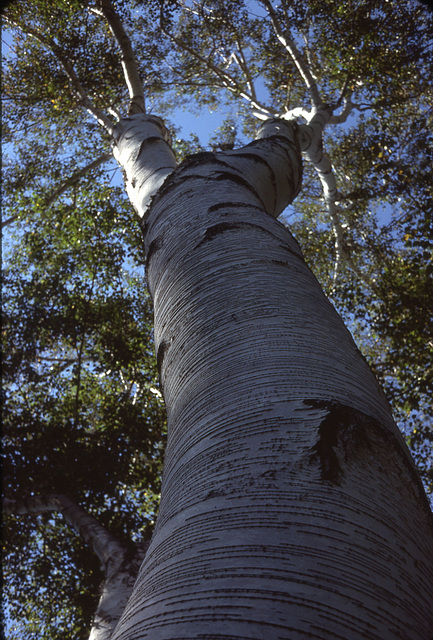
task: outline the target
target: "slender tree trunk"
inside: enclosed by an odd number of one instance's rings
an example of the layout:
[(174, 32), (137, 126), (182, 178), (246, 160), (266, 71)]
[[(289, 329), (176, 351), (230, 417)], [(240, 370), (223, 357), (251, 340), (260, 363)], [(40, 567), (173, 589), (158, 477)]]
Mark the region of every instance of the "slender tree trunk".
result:
[(122, 562), (117, 565), (112, 570), (104, 579), (102, 587), (102, 591), (94, 617), (90, 634), (89, 640), (110, 640), (121, 614), (125, 608), (128, 599), (131, 594), (137, 575), (140, 564), (144, 557), (145, 553), (145, 548), (137, 550), (136, 554), (130, 557), (126, 553)]
[(86, 543), (97, 555), (101, 563), (101, 570), (104, 576), (101, 596), (94, 617), (89, 640), (110, 640), (116, 625), (131, 593), (141, 561), (149, 544), (145, 543), (129, 550), (93, 517), (77, 504), (63, 494), (48, 494), (28, 497), (21, 500), (3, 499), (3, 511), (16, 515), (35, 514), (54, 511), (60, 512), (68, 523), (83, 539)]
[(433, 636), (433, 530), (430, 510), (412, 462), (377, 382), (345, 327), (303, 259), (299, 247), (283, 225), (274, 219), (299, 191), (301, 176), (301, 162), (295, 126), (270, 122), (261, 131), (261, 139), (237, 151), (195, 156), (170, 175), (154, 198), (145, 227), (148, 283), (155, 305), (155, 339), (162, 386), (168, 414), (168, 439), (160, 511), (154, 536), (130, 600), (113, 637), (117, 640), (253, 639), (428, 640)]

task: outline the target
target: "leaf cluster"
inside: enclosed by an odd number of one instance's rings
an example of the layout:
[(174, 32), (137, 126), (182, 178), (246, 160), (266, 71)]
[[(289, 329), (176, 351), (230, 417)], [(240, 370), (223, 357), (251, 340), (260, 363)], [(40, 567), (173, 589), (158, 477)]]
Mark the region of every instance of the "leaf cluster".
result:
[[(101, 524), (126, 544), (140, 540), (152, 528), (158, 503), (165, 433), (165, 413), (158, 387), (152, 332), (152, 306), (144, 287), (142, 241), (138, 226), (131, 225), (131, 207), (124, 195), (112, 164), (96, 166), (84, 175), (79, 170), (91, 161), (100, 138), (89, 142), (86, 127), (60, 139), (51, 127), (32, 127), (5, 160), (5, 218), (11, 222), (5, 227), (3, 287), (3, 473), (4, 493), (10, 498), (55, 492), (64, 493), (97, 517)], [(58, 515), (9, 518), (5, 521), (5, 573), (9, 612), (15, 621), (25, 619), (26, 623), (9, 637), (86, 637), (98, 597), (102, 577), (94, 555)]]

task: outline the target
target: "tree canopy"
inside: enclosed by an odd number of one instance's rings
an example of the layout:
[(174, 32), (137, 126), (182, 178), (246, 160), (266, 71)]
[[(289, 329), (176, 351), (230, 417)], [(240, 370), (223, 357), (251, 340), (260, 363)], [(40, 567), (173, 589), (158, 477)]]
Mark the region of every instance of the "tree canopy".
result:
[[(141, 236), (110, 151), (110, 137), (100, 122), (127, 113), (129, 97), (122, 70), (119, 40), (104, 17), (108, 2), (34, 0), (11, 3), (4, 12), (3, 123), (3, 187), (4, 493), (11, 499), (47, 494), (66, 494), (127, 545), (148, 538), (157, 510), (164, 443), (165, 420), (153, 349), (151, 303), (145, 289)], [(352, 332), (384, 388), (428, 490), (432, 492), (433, 392), (433, 244), (431, 167), (433, 159), (433, 16), (423, 5), (411, 0), (392, 3), (387, 0), (295, 0), (283, 2), (230, 0), (118, 1), (112, 4), (131, 43), (145, 91), (147, 110), (166, 119), (179, 159), (202, 150), (231, 147), (253, 137), (260, 120), (272, 116), (308, 119), (316, 106), (326, 103), (332, 112), (324, 137), (338, 189), (332, 209), (323, 201), (323, 185), (312, 165), (306, 162), (302, 192), (283, 216), (301, 245), (307, 261)], [(94, 610), (101, 578), (96, 557), (83, 545), (58, 513), (8, 517), (5, 526), (5, 582), (9, 615), (22, 623), (7, 638), (86, 638)], [(208, 112), (220, 114), (219, 127), (206, 138), (183, 132), (179, 122), (201, 122)]]

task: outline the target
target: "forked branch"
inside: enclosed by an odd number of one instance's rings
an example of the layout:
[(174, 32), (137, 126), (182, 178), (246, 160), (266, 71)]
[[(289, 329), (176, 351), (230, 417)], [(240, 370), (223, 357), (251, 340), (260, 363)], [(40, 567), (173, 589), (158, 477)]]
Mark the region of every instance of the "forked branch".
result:
[[(163, 18), (161, 15), (160, 27), (163, 33), (175, 44), (181, 49), (188, 53), (201, 63), (206, 68), (218, 77), (221, 81), (224, 87), (231, 92), (239, 95), (251, 105), (258, 113), (262, 115), (264, 119), (275, 116), (274, 113), (258, 101), (254, 94), (254, 91), (250, 92), (245, 91), (244, 87), (231, 75), (225, 70), (217, 66), (208, 58), (206, 58), (200, 54), (192, 47), (188, 45), (183, 41), (172, 33), (168, 31), (164, 25)], [(250, 78), (246, 77), (247, 85), (251, 89)]]

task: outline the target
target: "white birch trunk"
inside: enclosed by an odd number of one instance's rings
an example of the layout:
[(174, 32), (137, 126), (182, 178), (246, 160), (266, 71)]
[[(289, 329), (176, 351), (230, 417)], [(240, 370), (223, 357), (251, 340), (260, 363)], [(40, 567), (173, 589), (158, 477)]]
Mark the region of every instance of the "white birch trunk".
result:
[(129, 597), (130, 596), (135, 582), (140, 563), (144, 556), (144, 552), (131, 559), (124, 558), (111, 572), (105, 579), (103, 583), (102, 591), (94, 617), (90, 634), (89, 640), (110, 640), (121, 614), (124, 610)]
[(113, 536), (92, 516), (66, 496), (62, 494), (50, 494), (40, 496), (36, 495), (20, 500), (3, 499), (3, 511), (16, 515), (35, 514), (54, 511), (60, 512), (67, 521), (97, 555), (101, 563), (101, 570), (104, 575), (103, 588), (94, 617), (89, 640), (110, 640), (116, 625), (131, 593), (137, 574), (140, 563), (144, 556), (147, 544), (137, 548), (135, 554), (128, 554), (127, 549)]
[(145, 217), (152, 198), (157, 192), (167, 177), (176, 168), (177, 164), (174, 154), (169, 144), (169, 133), (163, 122), (158, 116), (141, 114), (135, 114), (119, 121), (113, 132), (113, 154), (124, 171), (125, 187), (132, 204), (140, 217)]
[[(377, 383), (346, 328), (302, 258), (299, 247), (282, 224), (275, 220), (300, 187), (301, 163), (295, 128), (277, 123), (266, 124), (261, 139), (235, 152), (198, 154), (172, 174), (154, 199), (145, 227), (147, 277), (155, 308), (155, 337), (161, 381), (168, 414), (168, 440), (160, 511), (154, 536), (130, 600), (113, 637), (117, 640), (267, 639), (378, 640), (429, 640), (433, 635), (433, 534), (431, 513), (412, 462)], [(137, 208), (148, 200), (140, 195)]]

